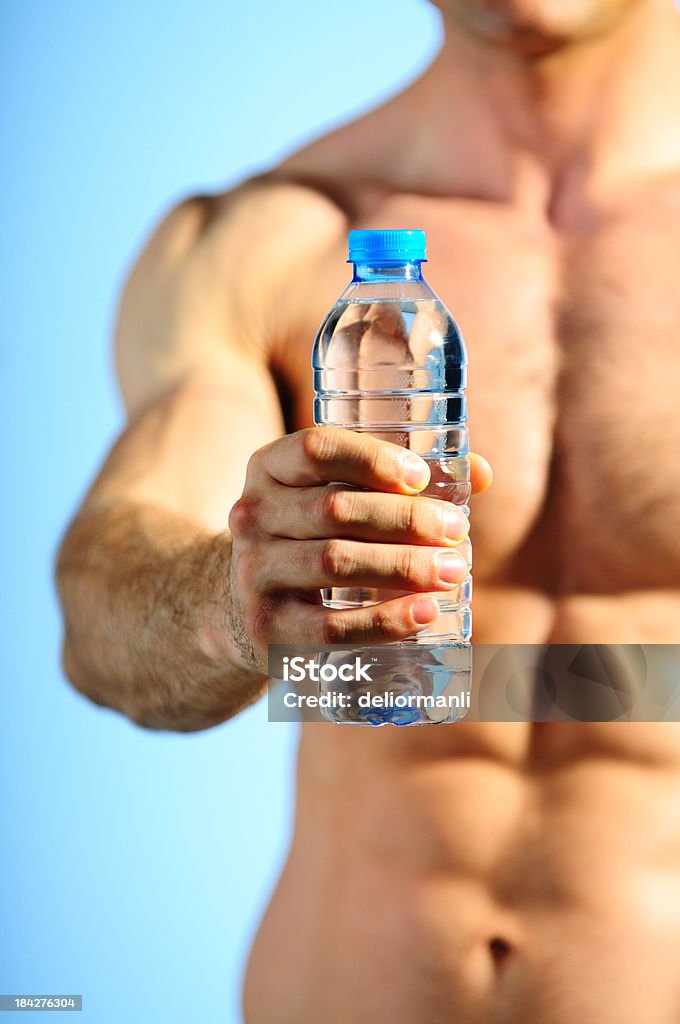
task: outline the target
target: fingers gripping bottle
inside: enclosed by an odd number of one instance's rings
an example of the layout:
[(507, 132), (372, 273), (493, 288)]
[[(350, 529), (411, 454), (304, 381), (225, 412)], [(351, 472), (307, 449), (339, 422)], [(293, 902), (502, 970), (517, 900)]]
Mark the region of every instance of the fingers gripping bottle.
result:
[[(313, 351), (315, 423), (364, 432), (412, 450), (428, 462), (432, 479), (423, 494), (454, 503), (467, 514), (470, 491), (465, 391), (467, 362), (464, 341), (454, 318), (421, 275), (426, 258), (425, 233), (418, 230), (366, 230), (349, 232), (349, 261), (355, 267), (352, 280), (319, 328)], [(346, 688), (352, 706), (324, 708), (323, 716), (333, 721), (369, 724), (421, 724), (456, 720), (466, 713), (471, 671), (471, 549), (468, 539), (457, 549), (467, 559), (468, 576), (455, 590), (436, 593), (442, 614), (426, 629), (407, 641), (321, 655), (322, 662), (354, 661), (358, 654), (369, 667), (359, 682), (340, 684), (338, 673), (333, 682), (319, 684), (321, 693)], [(326, 607), (338, 609), (357, 608), (398, 596), (400, 592), (357, 587), (324, 589), (321, 596)]]

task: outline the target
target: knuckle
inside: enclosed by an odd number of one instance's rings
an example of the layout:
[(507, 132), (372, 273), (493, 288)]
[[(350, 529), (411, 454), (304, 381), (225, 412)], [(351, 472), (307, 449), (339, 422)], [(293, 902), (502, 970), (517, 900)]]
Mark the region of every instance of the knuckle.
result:
[(372, 627), (373, 634), (377, 639), (387, 641), (393, 640), (401, 636), (403, 632), (393, 614), (381, 608), (377, 608), (373, 614)]
[(320, 492), (313, 502), (312, 507), (312, 517), (316, 524), (320, 526), (324, 526), (334, 521), (336, 502), (336, 497), (335, 492), (331, 485), (322, 488)]
[(328, 613), (323, 620), (321, 630), (321, 643), (326, 644), (333, 644), (342, 643), (346, 639), (348, 630), (346, 620), (340, 615), (336, 613)]
[(360, 461), (364, 463), (373, 474), (377, 474), (382, 464), (384, 452), (383, 445), (376, 439), (370, 436), (362, 436), (360, 445), (358, 449), (358, 454)]
[(228, 527), (232, 535), (240, 532), (243, 513), (243, 499), (239, 498), (234, 504), (230, 510), (228, 517)]
[(410, 547), (404, 547), (397, 550), (394, 557), (394, 570), (396, 575), (405, 581), (414, 582), (419, 575), (418, 571), (417, 560), (413, 551)]
[(303, 453), (307, 458), (316, 463), (321, 463), (329, 461), (334, 456), (336, 445), (333, 431), (323, 427), (305, 428), (301, 433), (301, 441)]
[(234, 572), (235, 582), (241, 591), (248, 589), (253, 583), (258, 575), (259, 567), (259, 556), (255, 548), (248, 547), (240, 552), (236, 560)]
[(321, 501), (321, 519), (323, 524), (342, 526), (353, 522), (356, 504), (356, 496), (350, 491), (340, 490), (336, 488), (327, 487)]
[(401, 477), (402, 471), (401, 467), (404, 450), (400, 445), (370, 437), (366, 440), (370, 447), (368, 451), (369, 464), (372, 474), (380, 480), (393, 482)]
[(407, 498), (400, 505), (398, 514), (400, 518), (400, 527), (404, 532), (415, 535), (421, 533), (423, 517), (421, 507), (416, 500)]
[(243, 496), (236, 501), (229, 514), (228, 521), (229, 530), (233, 534), (242, 534), (255, 527), (259, 518), (259, 510), (260, 502), (254, 499)]
[(324, 578), (337, 579), (345, 579), (351, 576), (355, 568), (356, 561), (351, 549), (347, 542), (334, 538), (322, 543), (320, 550), (321, 565)]

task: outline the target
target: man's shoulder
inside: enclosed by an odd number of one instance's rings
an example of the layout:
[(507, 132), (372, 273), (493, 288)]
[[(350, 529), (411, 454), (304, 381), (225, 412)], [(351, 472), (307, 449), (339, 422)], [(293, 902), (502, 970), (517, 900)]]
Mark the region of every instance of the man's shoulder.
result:
[(281, 299), (293, 275), (302, 282), (318, 256), (338, 244), (346, 229), (346, 215), (332, 197), (313, 185), (273, 174), (250, 179), (222, 194), (192, 196), (175, 205), (154, 230), (129, 273), (120, 302), (116, 330), (116, 358), (123, 391), (138, 406), (140, 388), (146, 397), (151, 382), (156, 392), (191, 367), (241, 353), (266, 364), (280, 320)]
[(346, 216), (339, 198), (321, 183), (294, 177), (278, 171), (273, 171), (246, 180), (228, 191), (211, 195), (193, 195), (176, 204), (161, 221), (146, 246), (144, 256), (162, 263), (227, 246), (231, 249), (239, 248), (241, 257), (247, 261), (255, 254), (264, 257), (270, 249), (284, 244), (288, 252), (300, 245), (339, 235), (345, 230)]
[(261, 300), (266, 301), (269, 292), (275, 292), (280, 280), (335, 245), (347, 232), (347, 213), (340, 200), (320, 184), (273, 171), (249, 179), (223, 193), (191, 196), (176, 204), (161, 220), (146, 242), (129, 275), (122, 303), (133, 308), (172, 297), (176, 301), (198, 292), (204, 305), (215, 287), (215, 298), (246, 288), (250, 294), (254, 280)]

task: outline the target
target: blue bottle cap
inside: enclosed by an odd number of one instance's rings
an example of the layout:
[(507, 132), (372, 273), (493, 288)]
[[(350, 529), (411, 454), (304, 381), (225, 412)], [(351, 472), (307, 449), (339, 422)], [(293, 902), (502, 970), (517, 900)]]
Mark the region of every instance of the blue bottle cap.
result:
[(421, 230), (352, 230), (349, 234), (349, 262), (370, 264), (382, 261), (426, 261), (426, 239), (425, 232)]

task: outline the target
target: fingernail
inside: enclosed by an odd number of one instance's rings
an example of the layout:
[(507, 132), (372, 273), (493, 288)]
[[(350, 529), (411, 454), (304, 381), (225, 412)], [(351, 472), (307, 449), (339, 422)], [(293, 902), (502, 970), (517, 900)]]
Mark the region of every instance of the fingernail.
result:
[(411, 608), (413, 619), (419, 624), (425, 624), (434, 620), (440, 614), (440, 606), (436, 599), (429, 597), (421, 597), (414, 602)]
[(453, 540), (462, 540), (466, 535), (468, 531), (468, 522), (467, 518), (464, 514), (454, 507), (444, 508), (443, 515), (444, 533), (447, 538)]
[(465, 561), (461, 558), (459, 554), (453, 551), (441, 552), (437, 555), (436, 562), (437, 570), (440, 580), (447, 583), (454, 583), (461, 582), (465, 576), (467, 567)]
[(411, 487), (421, 489), (429, 482), (430, 475), (428, 466), (421, 458), (412, 454), (405, 457), (403, 461), (403, 476), (406, 483)]

